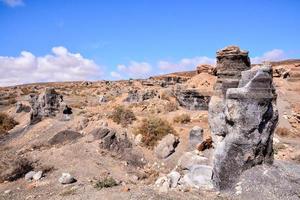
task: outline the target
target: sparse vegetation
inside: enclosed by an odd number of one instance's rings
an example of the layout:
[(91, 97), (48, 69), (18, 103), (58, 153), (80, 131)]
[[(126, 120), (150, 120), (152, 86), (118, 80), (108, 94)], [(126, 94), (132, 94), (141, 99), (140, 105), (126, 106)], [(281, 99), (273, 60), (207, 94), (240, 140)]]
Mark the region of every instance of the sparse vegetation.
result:
[(17, 122), (12, 118), (8, 116), (8, 115), (4, 113), (0, 113), (0, 135), (5, 134), (15, 126), (19, 123)]
[(118, 185), (118, 184), (115, 179), (112, 178), (112, 177), (109, 177), (105, 178), (102, 180), (97, 181), (95, 185), (94, 184), (94, 188), (99, 189), (100, 191), (100, 189), (113, 187)]
[(174, 117), (173, 120), (175, 123), (179, 123), (184, 124), (189, 123), (191, 120), (190, 116), (187, 114), (185, 113)]
[(133, 122), (136, 118), (134, 114), (130, 109), (123, 106), (119, 106), (115, 107), (113, 112), (112, 113), (110, 117), (115, 123), (120, 124), (124, 127), (126, 127)]
[(34, 90), (26, 87), (22, 88), (21, 89), (22, 95), (28, 95), (33, 93), (37, 93), (38, 92)]
[(280, 127), (279, 126), (276, 130), (276, 134), (280, 136), (288, 136), (289, 134), (289, 129)]
[(170, 112), (178, 110), (178, 104), (176, 102), (170, 101), (171, 102), (167, 102), (165, 105), (165, 107), (164, 107), (166, 112)]
[(139, 126), (136, 128), (134, 132), (136, 135), (141, 134), (143, 137), (142, 141), (143, 145), (149, 148), (153, 148), (157, 143), (160, 140), (165, 136), (169, 134), (175, 134), (175, 131), (171, 125), (166, 121), (160, 118), (154, 117), (154, 116), (142, 120)]
[(0, 163), (0, 183), (4, 181), (13, 181), (23, 176), (29, 171), (33, 169), (32, 164), (30, 161), (25, 158), (23, 158), (19, 156), (12, 152), (1, 152)]

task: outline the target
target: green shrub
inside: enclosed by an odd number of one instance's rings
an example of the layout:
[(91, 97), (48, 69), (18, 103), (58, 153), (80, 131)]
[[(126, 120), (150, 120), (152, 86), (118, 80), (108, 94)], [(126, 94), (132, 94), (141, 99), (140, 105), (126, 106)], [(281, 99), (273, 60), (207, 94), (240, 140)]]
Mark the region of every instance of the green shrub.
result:
[(123, 107), (125, 106), (118, 106), (116, 107), (115, 107), (113, 112), (112, 113), (110, 117), (115, 123), (120, 124), (124, 127), (125, 127), (132, 123), (136, 118), (133, 112), (128, 108)]
[(140, 134), (143, 136), (142, 139), (142, 144), (147, 147), (149, 148), (153, 148), (157, 143), (160, 140), (165, 136), (169, 134), (176, 134), (176, 133), (172, 126), (166, 121), (160, 118), (154, 117), (148, 117), (150, 118), (143, 119), (140, 124), (134, 131), (136, 135)]
[(190, 116), (187, 114), (180, 114), (182, 115), (175, 116), (173, 119), (174, 122), (177, 123), (185, 124), (190, 122), (191, 120)]
[(108, 188), (113, 187), (118, 185), (116, 181), (116, 180), (111, 177), (107, 177), (109, 178), (105, 178), (102, 180), (97, 181), (95, 185), (94, 184), (94, 188), (99, 189), (99, 190), (103, 188)]

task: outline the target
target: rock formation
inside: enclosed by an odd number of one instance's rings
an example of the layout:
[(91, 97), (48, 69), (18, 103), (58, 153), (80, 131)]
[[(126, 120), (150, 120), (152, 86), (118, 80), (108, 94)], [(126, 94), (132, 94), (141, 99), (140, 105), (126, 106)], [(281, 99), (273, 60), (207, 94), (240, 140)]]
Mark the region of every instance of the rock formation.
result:
[(196, 90), (194, 89), (185, 89), (187, 90), (181, 89), (179, 89), (175, 91), (175, 95), (177, 100), (180, 105), (181, 106), (187, 109), (192, 110), (206, 110), (208, 109), (208, 105), (211, 97), (210, 96), (206, 94), (202, 94)]
[(248, 52), (239, 50), (237, 47), (229, 47), (217, 52), (217, 68), (218, 80), (216, 84), (216, 95), (210, 103), (209, 114), (209, 121), (215, 146), (213, 173), (212, 179), (214, 184), (217, 189), (224, 190), (233, 188), (237, 180), (242, 172), (256, 165), (265, 163), (270, 164), (273, 162), (273, 135), (278, 119), (278, 114), (275, 103), (276, 96), (272, 82), (272, 72), (271, 67), (264, 67), (257, 69), (249, 69), (250, 64), (248, 56)]
[(42, 120), (45, 116), (46, 117), (54, 116), (59, 112), (60, 104), (63, 100), (63, 96), (58, 94), (55, 90), (54, 88), (46, 88), (44, 92), (41, 95), (33, 94), (31, 96), (30, 102), (32, 111), (31, 112), (30, 120), (30, 124), (35, 124)]

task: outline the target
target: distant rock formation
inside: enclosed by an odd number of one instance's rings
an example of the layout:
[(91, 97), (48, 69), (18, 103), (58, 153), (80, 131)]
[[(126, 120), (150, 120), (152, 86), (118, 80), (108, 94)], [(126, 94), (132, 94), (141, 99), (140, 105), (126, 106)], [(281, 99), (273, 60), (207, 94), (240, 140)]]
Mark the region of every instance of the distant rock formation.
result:
[(209, 105), (209, 122), (215, 147), (213, 173), (212, 179), (214, 184), (217, 189), (224, 190), (233, 188), (235, 184), (242, 172), (256, 165), (265, 163), (270, 164), (273, 162), (273, 134), (278, 121), (278, 113), (275, 102), (276, 98), (276, 94), (272, 82), (272, 69), (268, 66), (257, 69), (250, 69), (250, 64), (247, 51), (242, 51), (237, 47), (232, 46), (217, 52), (217, 68), (218, 80), (216, 84), (216, 93)]
[(41, 95), (33, 94), (32, 93), (30, 101), (32, 112), (31, 110), (30, 121), (30, 125), (35, 124), (39, 122), (45, 117), (56, 116), (56, 115), (59, 111), (60, 105), (63, 100), (63, 96), (57, 93), (54, 88), (46, 88), (44, 92)]
[(198, 91), (194, 89), (181, 89), (181, 88), (175, 91), (175, 96), (179, 104), (183, 107), (190, 110), (208, 110), (208, 108), (209, 102), (211, 97), (210, 96), (206, 94), (202, 94)]
[(207, 73), (213, 75), (217, 74), (216, 73), (216, 68), (214, 66), (207, 64), (201, 64), (197, 66), (196, 69), (197, 74), (203, 73)]

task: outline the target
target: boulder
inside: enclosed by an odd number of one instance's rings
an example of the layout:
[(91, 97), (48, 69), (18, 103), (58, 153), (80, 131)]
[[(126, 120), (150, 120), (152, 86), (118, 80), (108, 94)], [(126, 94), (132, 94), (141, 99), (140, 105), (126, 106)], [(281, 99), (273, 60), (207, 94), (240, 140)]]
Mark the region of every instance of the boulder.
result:
[(73, 183), (77, 181), (73, 176), (68, 173), (62, 173), (62, 174), (58, 181), (62, 184), (69, 184)]
[(112, 129), (105, 129), (105, 127), (102, 131), (101, 135), (99, 131), (98, 136), (103, 138), (101, 138), (100, 148), (104, 149), (118, 153), (122, 153), (132, 147), (132, 144), (127, 137), (127, 133), (126, 135), (122, 137), (119, 135), (118, 135), (116, 131)]
[(175, 136), (172, 134), (168, 134), (160, 141), (159, 142), (157, 146), (155, 147), (154, 151), (157, 157), (161, 159), (164, 159), (171, 155), (171, 154), (175, 152), (175, 149), (178, 143), (179, 143), (179, 139)]
[(184, 175), (182, 179), (180, 179), (180, 184), (185, 186), (198, 188), (207, 189), (211, 189), (213, 188), (212, 179), (211, 181), (212, 171), (212, 167), (207, 165), (193, 165), (191, 169), (188, 173)]
[(187, 152), (182, 155), (179, 159), (177, 165), (181, 170), (191, 170), (194, 165), (205, 165), (209, 164), (209, 159), (203, 156), (198, 155), (195, 151), (191, 151), (193, 152)]
[(127, 97), (123, 100), (126, 102), (132, 103), (136, 103), (140, 101), (141, 99), (140, 95), (138, 91), (139, 90), (131, 90), (130, 92), (129, 90)]
[(171, 188), (173, 188), (177, 187), (179, 181), (181, 176), (177, 171), (174, 171), (170, 172), (167, 176), (167, 177), (170, 181), (169, 182), (171, 183), (169, 184)]
[(43, 176), (43, 171), (39, 171), (37, 172), (33, 175), (33, 179), (36, 180), (40, 180)]
[(224, 190), (232, 188), (243, 171), (252, 167), (258, 164), (267, 163), (271, 164), (273, 161), (273, 134), (278, 121), (278, 112), (276, 108), (275, 101), (274, 88), (272, 84), (272, 76), (270, 67), (266, 67), (256, 70), (249, 70), (242, 73), (242, 77), (237, 88), (231, 88), (227, 90), (224, 103), (225, 125), (225, 136), (215, 149), (214, 160), (213, 181), (216, 187), (221, 190)]
[(44, 92), (43, 93), (39, 95), (35, 94), (31, 94), (30, 97), (31, 97), (30, 102), (31, 106), (30, 125), (35, 124), (39, 122), (45, 117), (51, 117), (56, 116), (60, 109), (60, 104), (63, 100), (63, 96), (58, 94), (55, 90), (54, 88), (46, 88)]
[(243, 51), (233, 45), (217, 52), (217, 74), (218, 78), (215, 87), (215, 93), (210, 102), (209, 107), (209, 122), (215, 150), (213, 157), (213, 174), (212, 179), (215, 187), (220, 190), (224, 190), (233, 189), (240, 175), (246, 170), (256, 165), (266, 163), (271, 164), (273, 161), (273, 135), (278, 119), (278, 112), (275, 105), (276, 95), (272, 82), (272, 70), (270, 66), (266, 66), (250, 69), (250, 62), (247, 51)]
[(271, 200), (294, 199), (299, 199), (300, 189), (300, 166), (296, 164), (277, 160), (279, 161), (275, 161), (273, 165), (257, 165), (252, 168), (247, 170), (241, 175), (235, 188), (235, 194), (238, 194), (238, 199), (258, 199)]
[(51, 138), (48, 142), (51, 145), (61, 145), (72, 142), (76, 141), (83, 136), (79, 133), (74, 131), (68, 130), (64, 130), (59, 132)]
[(26, 112), (26, 113), (30, 112), (31, 109), (30, 106), (25, 105), (20, 102), (17, 102), (16, 105), (16, 113)]
[(201, 127), (195, 126), (194, 126), (189, 133), (189, 149), (192, 150), (196, 149), (197, 145), (201, 143), (202, 143), (203, 139), (203, 129)]
[(36, 173), (35, 171), (31, 171), (25, 174), (25, 180), (28, 181), (32, 180), (34, 176)]
[(94, 138), (94, 140), (97, 140), (105, 138), (110, 132), (115, 132), (115, 131), (106, 127), (102, 127), (95, 129), (89, 134), (92, 134)]

